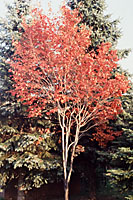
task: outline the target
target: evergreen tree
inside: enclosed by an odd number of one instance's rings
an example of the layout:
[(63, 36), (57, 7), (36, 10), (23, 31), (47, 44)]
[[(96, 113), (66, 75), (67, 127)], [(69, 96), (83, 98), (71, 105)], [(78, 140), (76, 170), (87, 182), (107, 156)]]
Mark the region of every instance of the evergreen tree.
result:
[(118, 188), (121, 193), (125, 196), (129, 195), (129, 199), (133, 199), (133, 192), (132, 194), (133, 189), (132, 185), (133, 177), (133, 172), (132, 168), (133, 166), (133, 150), (132, 146), (133, 136), (133, 103), (132, 90), (130, 93), (122, 97), (123, 103), (123, 112), (118, 118), (115, 124), (116, 128), (120, 128), (123, 130), (123, 134), (113, 142), (112, 143), (109, 149), (110, 153), (106, 156), (110, 159), (110, 167), (108, 170), (107, 177), (108, 175), (111, 184), (112, 184), (114, 188)]
[(34, 187), (38, 188), (45, 183), (52, 182), (58, 179), (57, 173), (61, 167), (61, 157), (56, 153), (59, 151), (56, 143), (57, 141), (55, 137), (54, 130), (47, 121), (43, 120), (37, 120), (33, 119), (31, 124), (31, 120), (23, 119), (22, 118), (20, 122), (20, 118), (16, 119), (12, 120), (1, 121), (0, 134), (0, 185), (4, 187), (8, 184), (14, 179), (18, 180), (19, 185), (17, 186), (20, 187), (21, 185), (21, 190), (29, 190)]
[(106, 170), (107, 181), (108, 179), (113, 191), (115, 195), (118, 196), (118, 199), (132, 199), (133, 197), (132, 189), (133, 189), (132, 185), (133, 173), (132, 167), (133, 165), (133, 151), (132, 147), (133, 135), (133, 117), (132, 112), (133, 114), (133, 109), (132, 104), (133, 106), (132, 88), (129, 93), (129, 94), (125, 95), (122, 97), (123, 109), (123, 113), (120, 114), (115, 122), (111, 122), (112, 127), (113, 126), (114, 130), (122, 130), (122, 132), (121, 136), (112, 141), (105, 151), (96, 151), (99, 155), (99, 161), (102, 165), (106, 166), (107, 172)]
[(30, 4), (31, 0), (15, 0), (13, 5), (9, 5), (7, 6), (8, 12), (6, 19), (2, 18), (0, 20), (0, 28), (1, 32), (0, 39), (0, 72), (1, 70), (0, 77), (0, 87), (1, 95), (0, 99), (3, 103), (3, 99), (5, 105), (6, 101), (11, 101), (11, 99), (13, 100), (9, 93), (7, 93), (12, 87), (12, 81), (10, 77), (10, 73), (8, 71), (10, 67), (6, 62), (14, 52), (14, 48), (12, 44), (12, 40), (14, 40), (18, 39), (23, 30), (21, 26), (22, 18), (23, 15), (27, 15), (28, 17), (28, 13), (30, 8)]
[(4, 188), (11, 180), (16, 179), (18, 180), (18, 199), (24, 199), (24, 190), (29, 190), (35, 187), (39, 187), (43, 184), (53, 181), (57, 180), (56, 176), (58, 172), (62, 173), (61, 170), (61, 159), (59, 150), (57, 144), (57, 139), (53, 135), (55, 127), (49, 120), (44, 117), (35, 119), (28, 120), (26, 117), (26, 108), (16, 101), (16, 97), (12, 97), (9, 92), (13, 87), (13, 82), (10, 76), (11, 75), (10, 71), (9, 73), (10, 65), (6, 62), (13, 54), (15, 50), (12, 44), (12, 40), (17, 41), (24, 30), (21, 25), (22, 18), (25, 14), (28, 24), (30, 21), (30, 6), (31, 0), (15, 0), (13, 4), (8, 6), (8, 14), (6, 19), (1, 18), (0, 23), (0, 29), (2, 34), (0, 36), (0, 90), (1, 94), (0, 101), (0, 185)]
[[(118, 29), (118, 24), (120, 23), (118, 19), (112, 21), (111, 18), (110, 20), (111, 15), (105, 15), (104, 12), (106, 8), (106, 5), (105, 0), (68, 0), (68, 4), (72, 9), (77, 8), (79, 9), (79, 15), (83, 16), (82, 17), (80, 24), (84, 23), (87, 27), (92, 29), (91, 38), (92, 44), (89, 50), (93, 49), (96, 50), (97, 50), (97, 46), (103, 42), (111, 42), (114, 48), (117, 44), (118, 40), (121, 36), (121, 32), (119, 28)], [(119, 56), (122, 57), (123, 57), (127, 56), (130, 50), (129, 49), (119, 50)]]
[[(132, 154), (131, 145), (131, 140), (129, 145), (127, 141), (132, 138), (132, 122), (131, 117), (132, 113), (131, 108), (133, 104), (132, 99), (132, 93), (130, 89), (127, 96), (122, 97), (123, 105), (123, 114), (119, 115), (117, 121), (109, 122), (113, 129), (121, 131), (122, 130), (123, 132), (121, 137), (117, 138), (116, 142), (110, 143), (107, 147), (105, 153), (105, 149), (101, 149), (98, 151), (97, 145), (91, 147), (89, 142), (88, 147), (89, 153), (94, 153), (94, 158), (98, 158), (98, 164), (96, 160), (91, 162), (98, 166), (100, 162), (103, 163), (99, 166), (106, 170), (107, 166), (117, 168), (117, 170), (115, 170), (115, 174), (113, 174), (113, 168), (111, 174), (115, 181), (120, 177), (119, 170), (124, 170), (122, 165), (119, 162), (119, 166), (115, 166), (114, 163), (112, 165), (112, 160), (120, 160), (120, 154), (122, 157), (123, 163), (127, 163), (125, 169), (125, 171), (121, 171), (122, 175), (121, 174), (122, 181), (118, 181), (120, 186), (121, 183), (126, 184), (126, 188), (132, 184), (130, 184), (131, 180), (131, 152)], [(106, 8), (106, 4), (104, 0), (68, 0), (68, 4), (72, 9), (79, 8), (79, 14), (82, 15), (82, 19), (79, 25), (83, 23), (89, 28), (91, 27), (92, 31), (91, 37), (92, 39), (92, 44), (88, 51), (95, 50), (97, 53), (97, 46), (103, 42), (112, 42), (112, 48), (116, 48), (117, 43), (121, 36), (122, 35), (120, 29), (118, 28), (119, 20), (110, 20), (111, 15), (105, 15), (104, 12)], [(130, 50), (128, 49), (124, 49), (118, 51), (119, 58), (124, 58), (129, 55)], [(120, 66), (116, 69), (130, 77), (130, 73), (125, 72)], [(128, 174), (128, 178), (125, 178), (127, 174), (127, 167), (129, 171)], [(129, 152), (129, 159), (126, 158)], [(127, 109), (126, 104), (128, 104), (129, 109)], [(125, 117), (129, 118), (125, 121), (124, 119)], [(112, 77), (115, 76), (115, 70)], [(123, 149), (125, 149), (125, 154), (123, 150)]]

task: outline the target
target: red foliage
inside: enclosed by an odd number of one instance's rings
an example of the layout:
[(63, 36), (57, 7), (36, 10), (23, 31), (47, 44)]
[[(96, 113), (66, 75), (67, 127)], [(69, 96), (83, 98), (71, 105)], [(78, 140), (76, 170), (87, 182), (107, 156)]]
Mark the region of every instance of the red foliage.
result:
[[(11, 63), (13, 76), (13, 80), (15, 81), (14, 88), (12, 92), (13, 95), (17, 95), (20, 101), (29, 106), (29, 117), (38, 116), (47, 111), (50, 114), (54, 112), (62, 112), (64, 105), (68, 107), (66, 114), (68, 120), (72, 112), (74, 113), (73, 118), (78, 115), (78, 119), (81, 118), (81, 124), (82, 130), (84, 125), (91, 121), (95, 122), (95, 127), (96, 134), (94, 134), (94, 138), (99, 141), (102, 145), (107, 141), (113, 139), (113, 135), (118, 135), (107, 127), (108, 120), (113, 119), (121, 112), (121, 102), (119, 97), (129, 89), (129, 82), (123, 74), (116, 73), (114, 78), (112, 75), (113, 70), (117, 68), (117, 63), (118, 59), (116, 50), (111, 50), (111, 43), (102, 43), (98, 48), (97, 53), (93, 52), (86, 52), (91, 43), (90, 34), (91, 36), (91, 30), (87, 30), (85, 26), (79, 27), (77, 25), (80, 19), (77, 15), (77, 11), (71, 11), (63, 6), (62, 11), (62, 16), (58, 19), (50, 19), (39, 11), (34, 9), (33, 14), (33, 19), (30, 25), (23, 22), (23, 24), (25, 31), (22, 36), (21, 40), (14, 44), (16, 49), (16, 51)], [(46, 104), (52, 104), (52, 109), (50, 110), (46, 109)]]

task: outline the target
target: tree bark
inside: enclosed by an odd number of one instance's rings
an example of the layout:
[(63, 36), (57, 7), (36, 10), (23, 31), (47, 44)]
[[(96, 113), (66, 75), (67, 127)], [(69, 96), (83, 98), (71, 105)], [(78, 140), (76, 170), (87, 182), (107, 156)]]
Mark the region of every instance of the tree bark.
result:
[(68, 184), (66, 179), (64, 186), (65, 185), (64, 189), (65, 195), (65, 200), (69, 200), (69, 184)]

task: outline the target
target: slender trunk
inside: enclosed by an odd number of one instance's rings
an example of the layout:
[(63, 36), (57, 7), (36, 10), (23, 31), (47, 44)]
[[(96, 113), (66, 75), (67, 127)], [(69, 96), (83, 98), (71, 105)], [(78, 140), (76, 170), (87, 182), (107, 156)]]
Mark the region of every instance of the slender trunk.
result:
[(18, 180), (18, 189), (17, 200), (25, 200), (25, 195), (23, 190), (22, 189), (23, 180), (23, 176), (21, 173)]
[[(64, 181), (64, 186), (65, 200), (69, 200), (69, 185), (72, 172), (73, 166), (74, 157), (76, 149), (77, 143), (78, 143), (80, 127), (79, 124), (78, 120), (77, 118), (77, 123), (76, 134), (74, 140), (74, 141), (69, 144), (69, 140), (71, 127), (72, 124), (71, 123), (73, 111), (68, 121), (66, 120), (66, 116), (67, 106), (65, 103), (65, 107), (63, 113), (62, 111), (61, 113), (62, 109), (60, 110), (61, 107), (59, 103), (58, 102), (59, 110), (58, 108), (58, 113), (59, 123), (62, 130), (62, 157), (63, 163)], [(68, 156), (70, 149), (71, 146), (72, 152), (70, 158), (70, 168), (71, 169), (67, 170), (68, 164)]]
[(69, 200), (69, 185), (67, 181), (68, 180), (65, 180), (64, 185), (65, 198), (65, 200)]

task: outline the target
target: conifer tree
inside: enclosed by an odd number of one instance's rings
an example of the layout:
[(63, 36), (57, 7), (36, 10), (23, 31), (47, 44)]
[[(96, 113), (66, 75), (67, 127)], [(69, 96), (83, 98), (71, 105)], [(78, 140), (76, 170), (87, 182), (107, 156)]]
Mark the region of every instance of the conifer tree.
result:
[[(91, 49), (97, 50), (97, 46), (103, 42), (111, 42), (112, 46), (114, 47), (116, 46), (118, 41), (122, 34), (119, 28), (118, 27), (119, 23), (120, 23), (118, 19), (112, 21), (111, 19), (111, 15), (109, 14), (104, 14), (105, 8), (106, 10), (106, 5), (105, 0), (68, 0), (68, 4), (72, 9), (77, 8), (79, 9), (79, 13), (82, 17), (80, 24), (85, 24), (92, 29), (91, 37), (92, 41)], [(129, 49), (119, 50), (119, 55), (120, 57), (124, 57), (127, 56), (130, 50)]]
[(61, 160), (58, 154), (57, 139), (53, 137), (54, 127), (52, 123), (43, 117), (43, 119), (33, 119), (29, 120), (26, 118), (25, 111), (26, 108), (19, 103), (16, 102), (16, 98), (12, 96), (9, 92), (13, 87), (13, 82), (11, 78), (11, 73), (8, 71), (10, 67), (6, 61), (13, 55), (15, 50), (12, 44), (12, 40), (17, 41), (21, 35), (24, 31), (21, 25), (22, 20), (22, 16), (26, 16), (27, 22), (30, 22), (30, 6), (31, 0), (15, 0), (13, 4), (7, 6), (8, 12), (7, 17), (0, 20), (0, 29), (2, 34), (0, 36), (0, 90), (1, 94), (0, 99), (0, 184), (4, 189), (7, 184), (14, 179), (18, 179), (18, 199), (24, 199), (24, 190), (29, 190), (35, 187), (39, 187), (43, 184), (52, 181), (56, 180), (55, 176), (59, 169), (61, 169)]
[(6, 62), (14, 52), (14, 48), (12, 44), (12, 40), (14, 40), (18, 39), (21, 34), (24, 30), (22, 30), (21, 25), (22, 17), (23, 15), (27, 15), (28, 17), (28, 11), (30, 8), (30, 4), (31, 0), (25, 0), (27, 1), (19, 0), (15, 0), (13, 5), (8, 5), (7, 8), (8, 11), (7, 16), (6, 18), (1, 18), (0, 21), (0, 28), (1, 32), (0, 39), (0, 72), (1, 70), (0, 77), (0, 81), (1, 87), (0, 85), (1, 95), (0, 100), (3, 101), (4, 99), (4, 104), (10, 100), (11, 100), (12, 97), (6, 92), (9, 91), (12, 87), (12, 81), (10, 75), (10, 74), (8, 71), (9, 67), (10, 67)]
[[(132, 150), (131, 149), (132, 127), (132, 121), (131, 117), (132, 113), (131, 108), (133, 104), (132, 99), (132, 94), (131, 89), (126, 96), (122, 97), (123, 105), (123, 112), (124, 113), (119, 116), (117, 121), (110, 122), (110, 125), (116, 130), (122, 130), (122, 136), (117, 138), (116, 143), (115, 142), (111, 143), (112, 147), (108, 149), (107, 147), (106, 152), (107, 150), (106, 154), (104, 150), (97, 151), (97, 145), (93, 146), (93, 148), (89, 147), (88, 150), (89, 148), (92, 154), (92, 149), (94, 150), (93, 153), (98, 155), (97, 156), (99, 161), (98, 162), (100, 162), (100, 160), (104, 161), (103, 165), (106, 169), (108, 165), (109, 167), (109, 161), (114, 160), (120, 160), (120, 155), (122, 155), (123, 163), (127, 163), (129, 164), (125, 165), (129, 167), (128, 176), (128, 178), (126, 178), (127, 172), (127, 167), (122, 173), (122, 170), (124, 170), (120, 164), (117, 166), (114, 165), (115, 162), (110, 162), (110, 165), (116, 169), (117, 167), (117, 169), (113, 175), (113, 168), (110, 177), (114, 178), (115, 176), (115, 183), (122, 183), (126, 185), (126, 188), (132, 184), (130, 184), (131, 174), (131, 154)], [(79, 10), (79, 14), (83, 17), (80, 23), (81, 24), (85, 24), (92, 29), (92, 35), (91, 33), (92, 43), (91, 48), (88, 49), (88, 51), (94, 50), (97, 51), (97, 46), (104, 41), (104, 42), (108, 42), (107, 41), (112, 43), (112, 48), (116, 48), (118, 40), (119, 40), (122, 34), (118, 26), (120, 22), (118, 21), (120, 20), (111, 20), (111, 15), (104, 14), (104, 12), (106, 8), (106, 1), (104, 0), (68, 0), (68, 4), (71, 8), (72, 9), (78, 8)], [(130, 51), (130, 49), (121, 49), (123, 50), (118, 50), (118, 52), (119, 58), (123, 58), (127, 57)], [(116, 70), (126, 74), (129, 78), (131, 75), (125, 71), (119, 66)], [(117, 178), (120, 177), (120, 176), (119, 171), (121, 168), (121, 173), (122, 181), (121, 180), (120, 182), (121, 178), (118, 179), (120, 181), (116, 182)], [(123, 148), (124, 150), (126, 146), (127, 149), (124, 154)], [(127, 155), (129, 152), (130, 156), (127, 160)], [(106, 162), (107, 166), (104, 166)], [(97, 163), (93, 160), (92, 162)], [(125, 123), (125, 118), (127, 119)], [(130, 141), (130, 143), (128, 142), (126, 141)], [(100, 159), (99, 157), (100, 154)]]
[(108, 151), (107, 158), (109, 160), (110, 166), (107, 171), (107, 176), (113, 188), (119, 190), (121, 194), (127, 198), (132, 199), (133, 197), (132, 189), (133, 189), (132, 185), (133, 177), (133, 169), (132, 171), (133, 163), (133, 150), (132, 146), (133, 136), (133, 104), (132, 89), (131, 89), (129, 94), (125, 95), (122, 97), (123, 107), (123, 112), (120, 116), (119, 114), (117, 121), (115, 123), (115, 128), (120, 129), (122, 129), (123, 132), (121, 136), (114, 141), (112, 141)]

